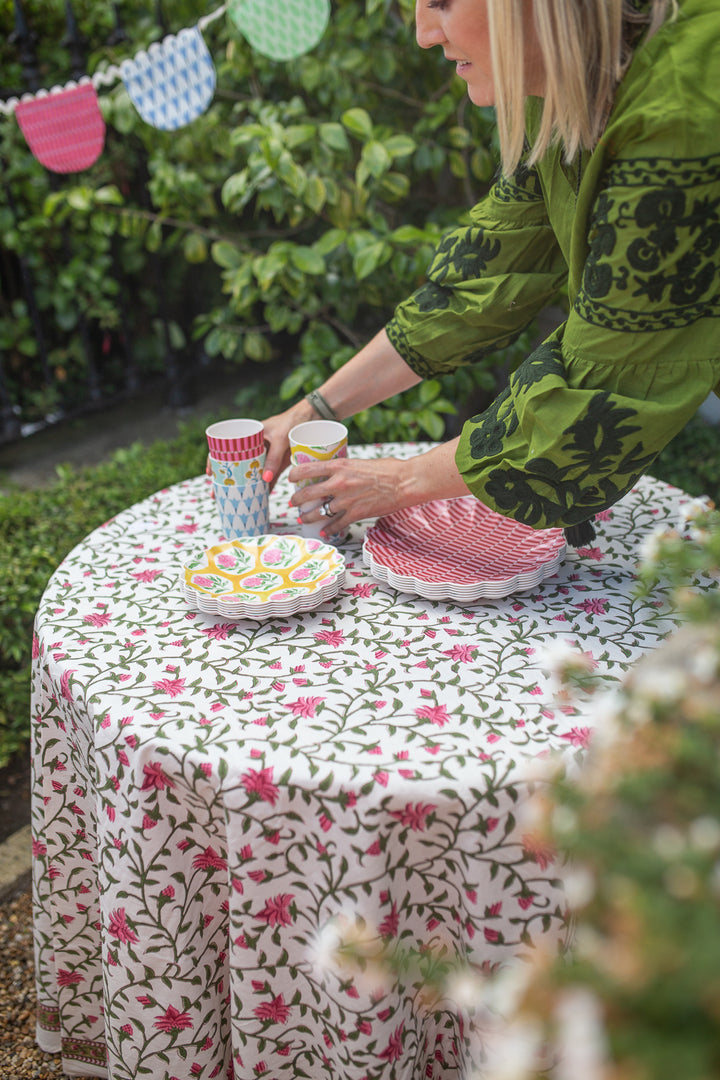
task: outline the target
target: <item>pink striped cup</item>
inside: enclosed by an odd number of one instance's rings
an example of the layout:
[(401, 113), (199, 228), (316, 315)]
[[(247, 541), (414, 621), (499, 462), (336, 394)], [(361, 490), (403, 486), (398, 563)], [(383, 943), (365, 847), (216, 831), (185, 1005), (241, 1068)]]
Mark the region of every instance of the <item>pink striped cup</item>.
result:
[(243, 460), (256, 455), (264, 450), (264, 428), (260, 421), (244, 418), (236, 418), (217, 422), (209, 426), (205, 431), (211, 456), (219, 460)]

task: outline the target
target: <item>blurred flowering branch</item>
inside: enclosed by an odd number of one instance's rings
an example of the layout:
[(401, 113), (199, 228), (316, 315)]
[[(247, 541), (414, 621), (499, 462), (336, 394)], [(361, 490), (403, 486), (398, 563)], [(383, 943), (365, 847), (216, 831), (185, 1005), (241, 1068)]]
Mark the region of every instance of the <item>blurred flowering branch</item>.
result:
[[(590, 704), (593, 738), (581, 768), (570, 772), (551, 762), (527, 809), (541, 840), (563, 852), (567, 861), (560, 871), (577, 932), (570, 954), (536, 951), (533, 960), (514, 963), (489, 978), (444, 956), (426, 973), (430, 1006), (444, 997), (474, 1015), (481, 1039), (477, 1047), (477, 1080), (717, 1080), (720, 1074), (720, 594), (715, 584), (720, 578), (720, 515), (707, 500), (691, 500), (678, 527), (656, 531), (643, 544), (638, 590), (650, 593), (660, 580), (671, 586), (674, 601), (684, 625), (633, 668), (619, 691), (595, 693)], [(335, 924), (326, 963), (354, 964), (372, 981), (397, 978), (402, 970), (420, 962), (422, 955), (385, 950), (376, 931)], [(548, 664), (563, 702), (593, 690), (593, 665), (586, 655), (566, 648), (548, 652)]]

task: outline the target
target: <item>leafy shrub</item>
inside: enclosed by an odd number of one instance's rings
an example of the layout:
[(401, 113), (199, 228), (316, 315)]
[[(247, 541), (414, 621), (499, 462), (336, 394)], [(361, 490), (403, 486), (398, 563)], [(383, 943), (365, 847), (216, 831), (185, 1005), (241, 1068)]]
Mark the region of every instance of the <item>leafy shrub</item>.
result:
[[(68, 183), (49, 176), (29, 153), (14, 121), (0, 124), (0, 155), (7, 164), (0, 194), (0, 222), (11, 287), (0, 301), (0, 342), (7, 357), (7, 386), (28, 421), (80, 401), (95, 377), (106, 387), (122, 388), (129, 360), (141, 374), (161, 370), (170, 352), (193, 346), (232, 363), (282, 363), (297, 356), (298, 368), (284, 388), (286, 398), (310, 388), (367, 340), (388, 318), (395, 303), (419, 285), (438, 236), (486, 191), (497, 160), (492, 110), (473, 108), (463, 85), (437, 50), (423, 51), (415, 44), (410, 0), (338, 0), (325, 35), (312, 52), (289, 63), (277, 63), (254, 53), (227, 17), (213, 22), (204, 31), (218, 71), (218, 91), (207, 113), (176, 133), (163, 133), (143, 123), (120, 82), (99, 92), (108, 131), (105, 151), (94, 167)], [(75, 0), (74, 9), (89, 47), (89, 73), (119, 62), (162, 35), (144, 4), (131, 0), (121, 8), (128, 40), (111, 47), (112, 6)], [(417, 430), (438, 438), (451, 402), (491, 390), (497, 358), (437, 385), (410, 390), (402, 405)], [(70, 77), (68, 53), (61, 47), (65, 10), (60, 0), (25, 0), (28, 21), (37, 29), (42, 78), (51, 86)], [(13, 4), (0, 0), (0, 59), (8, 83), (22, 90), (22, 74), (8, 34), (12, 27)], [(356, 418), (364, 439), (399, 435), (396, 401)], [(32, 278), (48, 341), (47, 363), (39, 355), (18, 267), (22, 259)], [(172, 6), (173, 31), (192, 24), (205, 12), (201, 0), (182, 0)]]
[(145, 446), (138, 443), (115, 453), (109, 462), (77, 471), (65, 466), (58, 467), (58, 480), (49, 488), (29, 491), (15, 489), (0, 498), (0, 534), (4, 538), (0, 551), (0, 768), (26, 744), (29, 734), (30, 656), (33, 618), (48, 579), (68, 552), (90, 532), (124, 508), (162, 488), (204, 471), (206, 446), (201, 422), (186, 425), (176, 440)]

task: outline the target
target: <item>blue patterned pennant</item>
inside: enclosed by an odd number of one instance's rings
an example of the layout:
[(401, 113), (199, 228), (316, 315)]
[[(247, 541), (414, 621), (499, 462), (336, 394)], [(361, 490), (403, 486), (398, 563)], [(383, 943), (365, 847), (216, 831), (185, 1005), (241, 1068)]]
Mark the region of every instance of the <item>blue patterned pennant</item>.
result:
[(119, 70), (128, 94), (143, 120), (159, 130), (170, 131), (183, 127), (202, 115), (212, 101), (216, 86), (216, 73), (213, 61), (198, 27), (182, 29), (177, 36), (170, 35), (161, 42), (152, 44), (147, 52), (141, 51), (131, 60), (123, 61)]

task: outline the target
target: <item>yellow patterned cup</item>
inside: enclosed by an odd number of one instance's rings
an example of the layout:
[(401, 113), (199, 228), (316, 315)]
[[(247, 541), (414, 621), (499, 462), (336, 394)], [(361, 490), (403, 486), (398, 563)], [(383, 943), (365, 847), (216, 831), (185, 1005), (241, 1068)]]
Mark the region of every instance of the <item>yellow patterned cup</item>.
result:
[[(314, 461), (324, 461), (348, 456), (348, 432), (346, 426), (336, 421), (318, 420), (298, 424), (289, 431), (289, 438), (292, 466)], [(320, 530), (330, 531), (331, 522), (324, 518), (314, 524), (306, 524), (299, 520), (300, 533), (305, 537), (320, 538)], [(296, 490), (309, 484), (316, 483), (322, 478), (302, 482), (296, 486)], [(306, 504), (305, 510), (309, 511), (320, 506), (320, 501)]]

